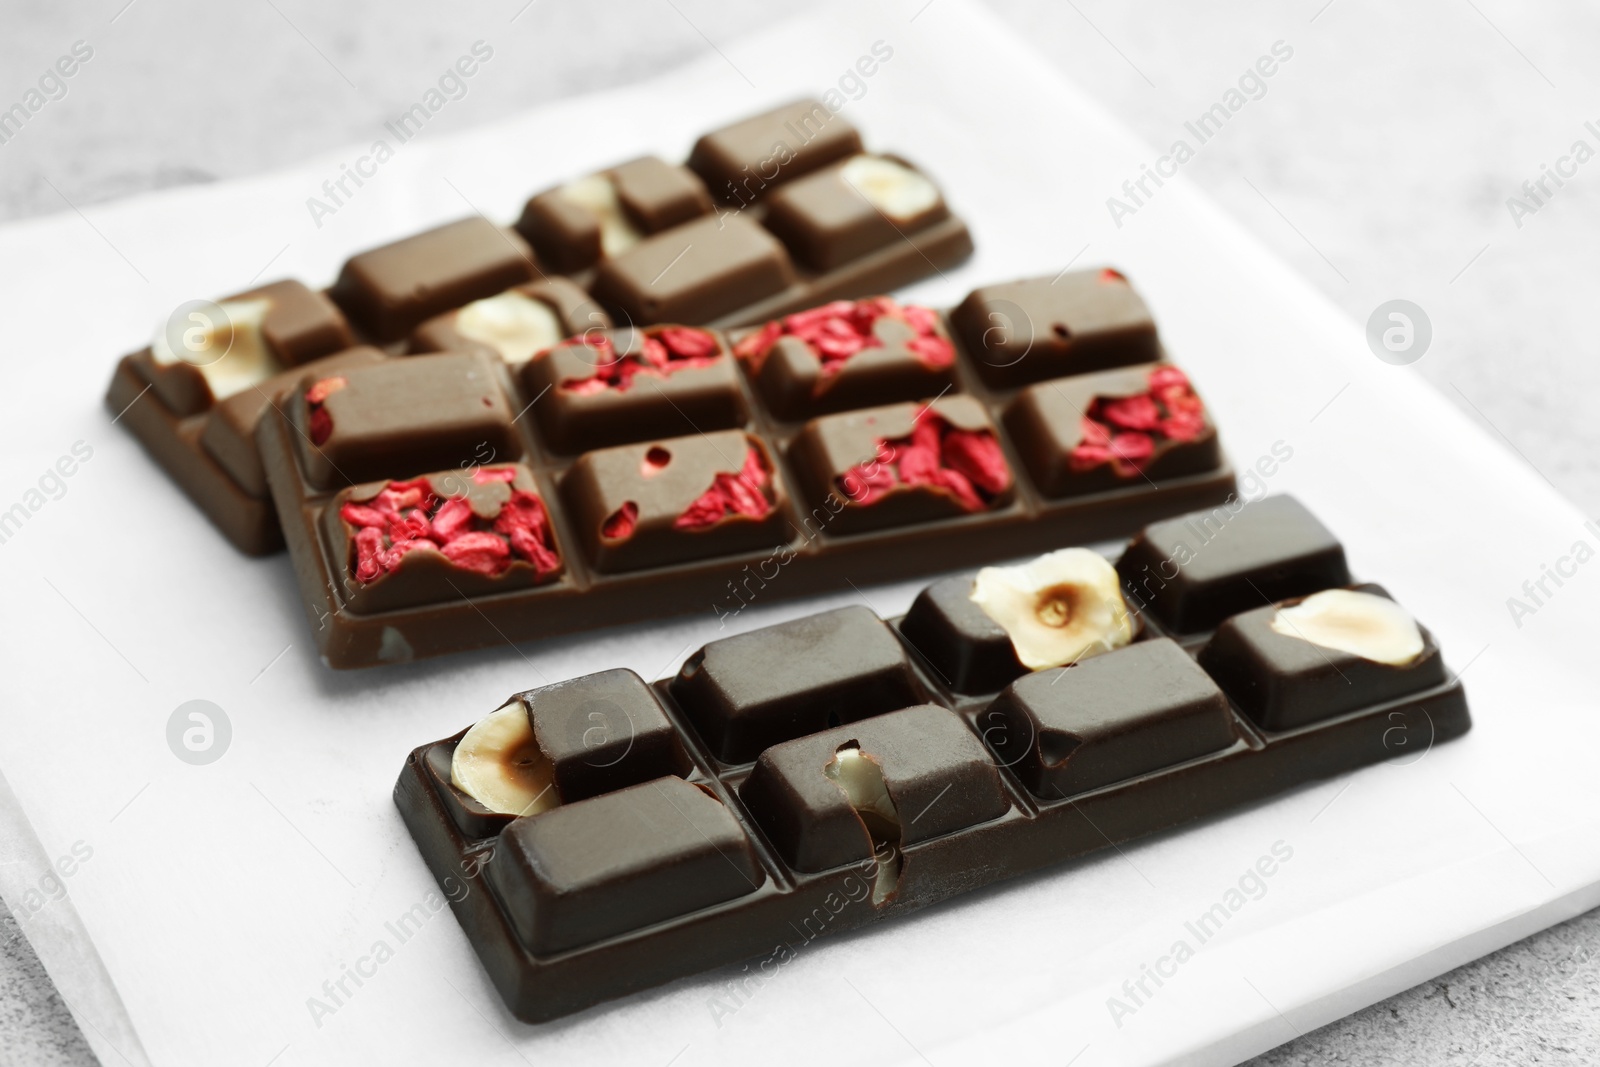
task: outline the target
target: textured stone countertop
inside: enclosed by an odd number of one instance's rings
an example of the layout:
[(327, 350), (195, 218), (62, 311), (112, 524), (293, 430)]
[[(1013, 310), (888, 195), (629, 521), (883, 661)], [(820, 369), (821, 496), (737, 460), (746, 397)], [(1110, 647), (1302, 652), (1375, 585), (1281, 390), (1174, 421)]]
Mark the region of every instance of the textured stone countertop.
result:
[[(1600, 421), (1588, 417), (1589, 396), (1600, 396), (1592, 295), (1600, 286), (1600, 165), (1582, 169), (1519, 220), (1506, 203), (1581, 137), (1600, 111), (1591, 47), (1600, 37), (1600, 7), (1461, 0), (1393, 4), (1369, 0), (1143, 0), (986, 0), (1054, 63), (1154, 146), (1168, 146), (1278, 40), (1294, 47), (1294, 60), (1183, 171), (1360, 323), (1391, 298), (1414, 300), (1433, 321), (1433, 347), (1412, 367), (1589, 514), (1600, 506)], [(0, 221), (78, 209), (141, 191), (256, 173), (364, 138), (467, 43), (495, 28), (495, 45), (514, 57), (442, 117), (447, 124), (472, 125), (554, 99), (645, 77), (804, 8), (797, 0), (748, 5), (728, 0), (491, 0), (468, 7), (413, 0), (349, 0), (336, 6), (300, 0), (226, 6), (197, 0), (103, 0), (73, 5), (0, 0), (0, 96), (7, 105), (78, 39), (95, 48), (64, 99), (52, 102), (0, 151)], [(1588, 914), (1279, 1047), (1253, 1063), (1590, 1064), (1600, 1044), (1600, 913)], [(0, 907), (0, 1064), (93, 1064), (94, 1059), (12, 917)], [(940, 0), (906, 4), (920, 19), (938, 19)]]

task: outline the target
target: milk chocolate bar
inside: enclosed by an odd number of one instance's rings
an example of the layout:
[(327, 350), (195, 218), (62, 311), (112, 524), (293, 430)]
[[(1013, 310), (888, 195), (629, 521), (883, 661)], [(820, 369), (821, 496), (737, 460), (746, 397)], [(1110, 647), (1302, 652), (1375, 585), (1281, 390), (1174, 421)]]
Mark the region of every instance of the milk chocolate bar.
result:
[[(517, 364), (482, 349), (419, 355), (329, 374), (304, 374), (262, 425), (258, 440), (322, 655), (332, 667), (372, 666), (701, 609), (726, 617), (752, 599), (778, 599), (1026, 553), (1062, 543), (1126, 535), (1158, 515), (1229, 499), (1235, 485), (1205, 405), (1184, 372), (1137, 342), (1122, 350), (1128, 366), (1008, 388), (993, 388), (977, 368), (972, 341), (936, 310), (877, 297), (832, 303), (731, 332), (676, 324), (588, 329)], [(1129, 303), (1121, 274), (1091, 270), (1062, 284), (1105, 289), (1120, 307)], [(1115, 361), (1104, 345), (1096, 362)]]
[[(1213, 532), (1181, 566), (1203, 559), (1208, 581), (1184, 589), (1195, 616), (1221, 619), (1215, 631), (1172, 631), (1122, 584), (1150, 545), (1172, 535), (1149, 529), (1114, 564), (1088, 549), (1062, 549), (1018, 565), (987, 568), (929, 586), (904, 618), (885, 620), (857, 605), (710, 642), (670, 677), (649, 685), (630, 671), (612, 670), (517, 694), (471, 728), (410, 753), (394, 798), (428, 866), (442, 883), (479, 958), (515, 1016), (537, 1023), (711, 968), (795, 950), (799, 945), (1386, 759), (1411, 756), (1471, 728), (1463, 686), (1444, 668), (1436, 641), (1378, 587), (1352, 584), (1304, 544), (1314, 518), (1289, 497), (1185, 516)], [(1270, 571), (1301, 594), (1238, 611), (1231, 592)]]
[[(566, 338), (599, 334), (615, 325), (639, 328), (668, 324), (730, 326), (762, 321), (826, 301), (886, 291), (958, 264), (972, 252), (971, 237), (929, 178), (900, 156), (868, 154), (855, 128), (817, 102), (800, 101), (704, 135), (683, 167), (654, 157), (634, 159), (534, 195), (511, 228), (475, 214), (352, 256), (325, 294), (287, 280), (221, 301), (231, 322), (204, 327), (202, 350), (177, 353), (161, 340), (119, 366), (105, 401), (238, 548), (255, 555), (277, 550), (284, 542), (251, 460), (232, 446), (251, 437), (249, 419), (214, 431), (213, 404), (247, 389), (275, 399), (285, 370), (361, 344), (364, 355), (464, 351), (522, 363)], [(630, 420), (636, 409), (621, 403), (610, 415)], [(596, 447), (579, 438), (562, 447), (575, 451)]]

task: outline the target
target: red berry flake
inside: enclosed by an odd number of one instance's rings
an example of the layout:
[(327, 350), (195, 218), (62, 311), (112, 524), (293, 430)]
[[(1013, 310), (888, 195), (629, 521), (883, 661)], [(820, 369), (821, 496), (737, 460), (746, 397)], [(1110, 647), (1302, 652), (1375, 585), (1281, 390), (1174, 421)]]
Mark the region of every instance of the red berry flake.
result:
[(717, 473), (711, 486), (674, 521), (674, 528), (686, 530), (701, 530), (710, 528), (735, 515), (742, 515), (759, 521), (771, 513), (775, 506), (765, 491), (771, 477), (758, 451), (749, 447), (741, 469), (737, 474)]
[(1159, 366), (1149, 374), (1147, 393), (1123, 397), (1095, 397), (1080, 423), (1081, 441), (1069, 454), (1069, 465), (1073, 471), (1081, 472), (1109, 463), (1119, 477), (1132, 477), (1143, 472), (1164, 444), (1197, 440), (1206, 430), (1205, 408), (1183, 372), (1174, 366)]
[(639, 507), (634, 501), (626, 501), (623, 505), (604, 520), (601, 527), (601, 538), (613, 541), (622, 541), (631, 537), (637, 525)]
[(926, 486), (951, 496), (964, 511), (975, 512), (988, 508), (1013, 483), (1010, 468), (992, 432), (961, 430), (926, 408), (919, 415), (909, 437), (879, 441), (877, 457), (850, 469), (837, 479), (838, 488), (855, 504), (866, 507), (881, 499), (898, 486)]
[(716, 336), (705, 330), (678, 326), (666, 326), (647, 330), (639, 352), (619, 357), (610, 337), (576, 337), (563, 342), (556, 347), (588, 347), (596, 356), (592, 376), (563, 380), (559, 386), (562, 391), (577, 395), (588, 395), (613, 390), (625, 393), (639, 374), (663, 378), (683, 370), (709, 366), (722, 356)]
[[(458, 568), (491, 577), (500, 576), (518, 559), (532, 565), (537, 579), (545, 578), (560, 570), (560, 560), (544, 505), (536, 494), (516, 487), (494, 517), (479, 516), (465, 496), (437, 494), (425, 477), (406, 482), (390, 482), (370, 502), (348, 502), (341, 507), (340, 517), (355, 529), (353, 574), (359, 581), (371, 581), (394, 571), (411, 551), (437, 551)], [(514, 481), (514, 468), (477, 468), (471, 477), (477, 485)]]
[(954, 348), (939, 330), (937, 312), (918, 305), (900, 305), (888, 297), (875, 297), (857, 301), (839, 300), (771, 322), (741, 340), (733, 349), (738, 357), (748, 360), (758, 372), (771, 347), (783, 336), (794, 336), (805, 342), (819, 358), (824, 379), (838, 373), (852, 356), (864, 349), (882, 347), (883, 341), (875, 333), (875, 323), (883, 317), (896, 318), (907, 324), (915, 334), (905, 345), (929, 370), (947, 368), (954, 360)]
[(309, 411), (310, 435), (313, 444), (319, 446), (326, 442), (331, 435), (333, 427), (331, 416), (326, 410), (324, 403), (329, 395), (345, 388), (348, 383), (345, 377), (337, 376), (317, 381), (305, 392)]

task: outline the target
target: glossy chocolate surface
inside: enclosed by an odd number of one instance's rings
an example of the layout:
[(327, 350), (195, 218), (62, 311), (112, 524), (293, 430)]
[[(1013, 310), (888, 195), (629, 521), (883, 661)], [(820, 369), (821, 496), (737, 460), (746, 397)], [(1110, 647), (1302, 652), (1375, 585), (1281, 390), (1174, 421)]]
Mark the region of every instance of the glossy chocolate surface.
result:
[(1251, 503), (1239, 501), (1204, 512), (1196, 512), (1149, 526), (1128, 548), (1116, 565), (1129, 593), (1164, 625), (1182, 634), (1211, 628), (1228, 616), (1279, 600), (1347, 584), (1350, 578), (1341, 544), (1295, 497), (1279, 494)]
[[(857, 607), (819, 614), (714, 642), (691, 656), (680, 675), (651, 687), (663, 720), (640, 714), (655, 739), (674, 732), (688, 761), (662, 778), (615, 777), (601, 792), (522, 818), (471, 816), (472, 800), (449, 782), (448, 766), (459, 735), (413, 751), (396, 785), (395, 800), (435, 878), (468, 891), (449, 894), (455, 913), (511, 1012), (528, 1022), (550, 1020), (608, 999), (899, 915), (975, 889), (1247, 804), (1353, 768), (1404, 757), (1467, 732), (1471, 721), (1460, 682), (1422, 668), (1403, 689), (1358, 684), (1358, 703), (1288, 730), (1263, 730), (1238, 701), (1231, 667), (1255, 668), (1254, 652), (1221, 640), (1224, 631), (1247, 628), (1252, 612), (1229, 620), (1198, 660), (1150, 617), (1135, 643), (1066, 667), (1027, 673), (996, 689), (959, 695), (897, 636), (915, 629)], [(521, 694), (533, 712), (581, 725), (576, 712), (624, 689), (630, 709), (648, 705), (636, 677), (612, 670)], [(1009, 908), (1004, 891), (964, 906)], [(540, 709), (553, 696), (566, 714)], [(1286, 693), (1290, 705), (1315, 692)]]

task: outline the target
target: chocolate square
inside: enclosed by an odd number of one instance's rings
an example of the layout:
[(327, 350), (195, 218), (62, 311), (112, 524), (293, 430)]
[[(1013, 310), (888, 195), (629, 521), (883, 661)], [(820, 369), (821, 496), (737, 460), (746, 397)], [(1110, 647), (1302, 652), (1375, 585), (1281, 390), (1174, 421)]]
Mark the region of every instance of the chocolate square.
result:
[(1064, 798), (1170, 767), (1228, 747), (1235, 742), (1235, 724), (1226, 698), (1209, 676), (1170, 638), (1139, 642), (1067, 667), (1035, 672), (1017, 680), (1000, 695), (984, 718), (984, 735), (1004, 765), (1009, 766), (1032, 794), (1046, 800)]
[(1155, 324), (1144, 302), (1122, 274), (1109, 268), (1065, 273), (1054, 279), (1040, 278), (978, 288), (950, 313), (951, 325), (966, 346), (981, 377), (993, 387), (1012, 387), (1059, 377), (1161, 360), (1161, 352)]
[(706, 908), (755, 891), (765, 879), (740, 823), (709, 790), (676, 777), (665, 777), (516, 820), (501, 834), (485, 871), (524, 947), (535, 955), (549, 956)]
[(888, 626), (870, 610), (857, 604), (711, 642), (685, 662), (669, 689), (715, 757), (727, 763), (749, 762), (770, 746), (836, 725), (919, 704), (925, 699), (905, 651)]
[(1320, 521), (1292, 496), (1278, 494), (1252, 503), (1239, 501), (1150, 525), (1132, 541), (1116, 565), (1130, 595), (1169, 629), (1184, 634), (1207, 630), (1231, 615), (1272, 602), (1350, 583), (1343, 547)]
[(712, 197), (725, 203), (742, 205), (755, 202), (781, 184), (790, 182), (831, 162), (863, 151), (859, 133), (846, 121), (815, 100), (799, 100), (701, 136), (692, 149), (687, 166), (703, 179)]
[(684, 776), (692, 766), (655, 692), (632, 670), (612, 669), (518, 694), (529, 710), (537, 746), (552, 765), (556, 790), (563, 805), (666, 775)]
[[(598, 572), (615, 573), (707, 558), (776, 548), (790, 541), (787, 494), (780, 475), (760, 439), (739, 430), (727, 430), (609, 448), (584, 453), (562, 478), (561, 493), (586, 554)], [(765, 472), (764, 483), (756, 491), (766, 510), (760, 517), (735, 510), (723, 485), (754, 463)]]
[(784, 247), (762, 227), (743, 216), (731, 215), (698, 219), (647, 238), (621, 254), (604, 261), (591, 288), (596, 298), (613, 308), (625, 324), (644, 325), (666, 322), (707, 322), (787, 290), (797, 281)]
[(200, 444), (240, 486), (253, 496), (266, 497), (268, 490), (265, 473), (255, 441), (255, 433), (263, 415), (306, 375), (329, 375), (341, 370), (380, 363), (390, 358), (383, 350), (368, 346), (358, 346), (281, 373), (258, 386), (243, 390), (216, 403), (200, 434)]
[[(536, 398), (537, 422), (544, 439), (556, 452), (573, 453), (651, 438), (733, 428), (747, 421), (734, 360), (720, 334), (688, 327), (664, 327), (641, 330), (597, 331), (545, 352), (525, 365), (522, 375), (527, 396)], [(660, 341), (664, 333), (675, 343), (680, 336), (712, 348), (712, 355), (681, 359)], [(654, 361), (646, 357), (646, 342), (655, 342)]]
[[(473, 564), (484, 557), (485, 547), (479, 544), (463, 559), (452, 559), (452, 547), (427, 544), (399, 556), (392, 569), (364, 577), (359, 570), (358, 535), (364, 525), (352, 520), (363, 509), (371, 509), (382, 492), (410, 479), (386, 479), (344, 489), (321, 510), (321, 526), (336, 565), (345, 604), (352, 613), (369, 614), (401, 608), (485, 596), (552, 583), (562, 576), (561, 551), (546, 503), (530, 470), (521, 464), (452, 469), (421, 477), (436, 500), (431, 514), (421, 508), (412, 513), (413, 521), (424, 528), (437, 523), (440, 509), (456, 497), (468, 503), (472, 515), (465, 530), (481, 541), (487, 535), (497, 556), (492, 573), (476, 569)], [(512, 536), (512, 529), (498, 522), (515, 493), (532, 495), (542, 513), (539, 559)], [(383, 525), (385, 549), (392, 547), (395, 533)]]
[(935, 582), (921, 591), (899, 625), (905, 640), (928, 661), (936, 675), (957, 693), (970, 694), (996, 692), (1029, 671), (1019, 660), (1009, 634), (971, 599), (974, 582), (973, 575), (962, 575)]
[(175, 358), (165, 361), (152, 347), (136, 357), (136, 365), (161, 402), (179, 416), (195, 415), (224, 399), (261, 384), (290, 367), (351, 346), (355, 343), (345, 317), (327, 297), (294, 280), (284, 280), (224, 298), (218, 304), (228, 322), (211, 322), (205, 310), (190, 315), (190, 322), (203, 329), (217, 330), (231, 322), (233, 334), (225, 339), (219, 334), (213, 344), (223, 349), (220, 356), (209, 349), (193, 354), (173, 350), (179, 338), (162, 338)]
[(565, 339), (588, 331), (610, 329), (611, 319), (585, 291), (566, 278), (552, 277), (514, 287), (497, 295), (479, 300), (425, 321), (412, 332), (408, 345), (412, 354), (451, 351), (481, 353), (508, 363), (520, 363)]
[[(895, 314), (883, 314), (872, 323), (872, 336), (877, 344), (863, 348), (840, 362), (829, 360), (826, 364), (813, 344), (789, 333), (779, 337), (763, 352), (754, 352), (743, 361), (766, 408), (782, 420), (800, 420), (844, 410), (941, 395), (954, 385), (954, 356), (942, 324), (934, 317), (934, 338), (946, 346), (938, 359), (916, 351), (910, 345), (927, 343), (907, 321)], [(759, 330), (737, 336), (740, 341), (759, 341)]]
[(643, 233), (653, 234), (710, 213), (713, 209), (712, 201), (700, 179), (688, 168), (670, 164), (652, 155), (615, 166), (609, 173), (618, 198), (629, 217)]
[[(1004, 509), (1015, 499), (1015, 481), (984, 406), (972, 396), (955, 395), (924, 404), (906, 403), (822, 417), (808, 422), (791, 447), (790, 457), (803, 483), (810, 513), (805, 520), (832, 535), (960, 517)], [(931, 462), (914, 435), (920, 422), (937, 426), (940, 443), (935, 462), (956, 475), (918, 473)], [(976, 471), (948, 440), (952, 437), (986, 441), (995, 464)], [(972, 474), (977, 472), (987, 483), (980, 486)]]
[[(768, 196), (765, 226), (783, 241), (797, 261), (816, 272), (830, 271), (903, 239), (906, 235), (949, 217), (950, 213), (941, 196), (925, 208), (910, 215), (897, 215), (876, 205), (848, 179), (851, 159), (790, 182)], [(910, 165), (896, 159), (888, 162), (911, 169)]]
[[(373, 366), (353, 368), (330, 377), (306, 376), (296, 397), (294, 412), (303, 471), (311, 484), (324, 490), (388, 477), (405, 478), (429, 472), (519, 459), (522, 449), (494, 364), (480, 355), (448, 353), (385, 361)], [(328, 393), (320, 405), (308, 404), (306, 393), (319, 383), (341, 378), (345, 384)], [(331, 429), (319, 439), (318, 419), (326, 419)]]
[(840, 748), (854, 742), (863, 756), (876, 764), (895, 810), (898, 845), (905, 847), (998, 818), (1011, 808), (991, 756), (955, 712), (941, 706), (924, 704), (862, 720), (845, 726), (778, 744), (763, 751), (740, 790), (741, 799), (784, 860), (800, 871), (818, 872), (873, 856), (873, 838), (842, 787), (824, 773)]
[[(1199, 662), (1248, 717), (1264, 730), (1281, 732), (1346, 713), (1375, 707), (1446, 682), (1446, 671), (1436, 641), (1426, 629), (1419, 627), (1423, 638), (1423, 652), (1404, 667), (1378, 662), (1341, 650), (1315, 644), (1298, 635), (1279, 633), (1271, 625), (1281, 608), (1294, 606), (1305, 598), (1297, 598), (1238, 614), (1224, 621), (1199, 654)], [(1362, 590), (1387, 595), (1368, 586)]]
[[(1033, 482), (1047, 496), (1059, 498), (1114, 490), (1217, 469), (1223, 461), (1215, 424), (1203, 408), (1194, 417), (1171, 411), (1158, 397), (1164, 377), (1183, 377), (1170, 363), (1134, 367), (1052, 380), (1023, 389), (1007, 408), (1003, 421)], [(1091, 440), (1085, 418), (1099, 426), (1099, 437)], [(1185, 385), (1179, 387), (1198, 405), (1198, 397)]]
[(371, 336), (381, 343), (400, 340), (425, 319), (469, 302), (494, 295), (536, 275), (532, 254), (520, 237), (475, 215), (357, 255), (347, 261), (329, 294)]

